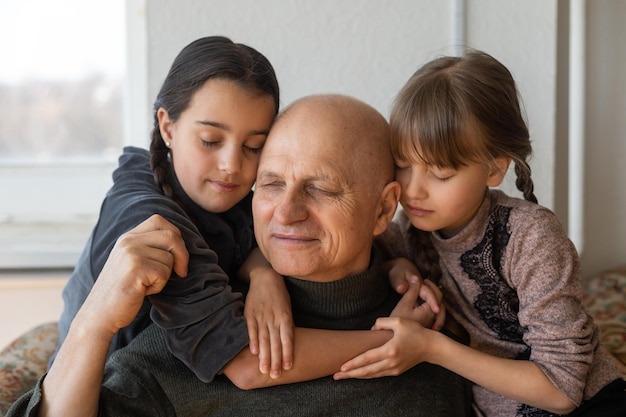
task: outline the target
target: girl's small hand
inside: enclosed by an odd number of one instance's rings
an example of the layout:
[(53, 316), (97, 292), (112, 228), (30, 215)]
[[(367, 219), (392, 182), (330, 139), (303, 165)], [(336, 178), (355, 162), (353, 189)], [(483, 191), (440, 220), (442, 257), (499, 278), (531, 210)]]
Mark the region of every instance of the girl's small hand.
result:
[(427, 305), (435, 315), (434, 321), (430, 326), (426, 326), (423, 322), (419, 322), (424, 326), (432, 329), (438, 331), (444, 326), (446, 318), (446, 313), (445, 306), (443, 303), (443, 294), (438, 286), (430, 280), (426, 279), (420, 288), (419, 299), (425, 301), (423, 305)]
[(387, 269), (391, 286), (400, 294), (405, 294), (411, 285), (419, 295), (419, 299), (414, 300), (414, 305), (425, 303), (429, 306), (431, 311), (436, 315), (434, 320), (429, 326), (426, 321), (419, 320), (423, 325), (438, 330), (443, 326), (445, 319), (445, 310), (442, 303), (443, 297), (440, 290), (432, 281), (426, 280), (422, 283), (422, 279), (418, 270), (414, 263), (405, 258), (400, 257), (389, 260), (384, 263), (384, 267)]
[(341, 366), (340, 371), (334, 374), (333, 378), (336, 380), (352, 378), (367, 379), (389, 376), (397, 376), (414, 366), (424, 361), (423, 354), (420, 348), (425, 345), (425, 339), (429, 331), (413, 320), (409, 320), (398, 317), (379, 318), (373, 328), (375, 330), (381, 330), (385, 329), (394, 331), (393, 337), (388, 342), (381, 346), (370, 350), (352, 359)]
[(445, 321), (445, 309), (442, 303), (442, 293), (432, 281), (428, 280), (424, 280), (423, 285), (419, 285), (412, 277), (407, 290), (390, 315), (392, 317), (398, 317), (416, 321), (425, 327), (440, 330)]
[(395, 258), (385, 262), (384, 266), (388, 271), (389, 278), (391, 286), (400, 294), (404, 294), (409, 288), (409, 282), (414, 282), (421, 286), (421, 277), (417, 268), (412, 262), (405, 258)]
[(249, 346), (251, 353), (259, 356), (259, 369), (264, 375), (269, 373), (272, 378), (280, 377), (282, 371), (291, 369), (293, 362), (293, 319), (292, 319), (290, 298), (282, 277), (270, 268), (261, 274), (257, 273), (254, 278), (250, 277), (250, 288), (244, 306), (244, 315), (246, 320), (250, 342)]

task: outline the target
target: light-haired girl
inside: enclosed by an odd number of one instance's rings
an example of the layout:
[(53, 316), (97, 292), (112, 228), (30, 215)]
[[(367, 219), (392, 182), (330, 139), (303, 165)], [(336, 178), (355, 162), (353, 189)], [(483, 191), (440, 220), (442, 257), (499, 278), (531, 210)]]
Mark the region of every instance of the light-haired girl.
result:
[[(394, 256), (408, 258), (419, 266), (421, 275), (437, 282), (442, 287), (448, 313), (468, 332), (469, 345), (460, 344), (442, 333), (424, 328), (414, 321), (402, 319), (411, 311), (394, 311), (395, 317), (378, 319), (374, 329), (392, 329), (395, 335), (386, 345), (369, 351), (346, 363), (334, 378), (367, 378), (398, 374), (418, 363), (428, 362), (445, 367), (474, 382), (474, 410), (477, 416), (551, 416), (571, 413), (575, 416), (626, 416), (626, 383), (599, 342), (598, 328), (582, 306), (581, 270), (577, 253), (554, 213), (536, 203), (528, 160), (531, 153), (529, 134), (520, 106), (516, 85), (508, 69), (491, 56), (479, 51), (469, 51), (462, 57), (442, 57), (427, 63), (412, 76), (397, 96), (390, 116), (393, 151), (397, 166), (396, 177), (402, 188), (401, 203), (403, 210), (384, 240)], [(515, 163), (516, 187), (523, 193), (524, 199), (513, 198), (494, 188), (502, 182), (511, 162)]]

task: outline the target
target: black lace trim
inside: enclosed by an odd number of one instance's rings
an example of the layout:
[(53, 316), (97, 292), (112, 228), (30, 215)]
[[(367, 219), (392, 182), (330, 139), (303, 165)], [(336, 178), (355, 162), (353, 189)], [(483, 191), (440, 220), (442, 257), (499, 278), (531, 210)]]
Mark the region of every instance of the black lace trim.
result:
[(548, 411), (534, 407), (524, 404), (519, 404), (519, 405), (516, 411), (516, 416), (519, 417), (558, 417), (562, 415), (552, 413)]
[(505, 281), (502, 277), (502, 261), (504, 253), (510, 238), (510, 233), (507, 226), (511, 208), (499, 206), (491, 213), (484, 237), (478, 245), (461, 256), (461, 266), (470, 279), (477, 283), (481, 291), (474, 302), (474, 306), (485, 323), (497, 334), (500, 339), (518, 343), (524, 343), (522, 338), (524, 331), (518, 320), (519, 300), (515, 291)]

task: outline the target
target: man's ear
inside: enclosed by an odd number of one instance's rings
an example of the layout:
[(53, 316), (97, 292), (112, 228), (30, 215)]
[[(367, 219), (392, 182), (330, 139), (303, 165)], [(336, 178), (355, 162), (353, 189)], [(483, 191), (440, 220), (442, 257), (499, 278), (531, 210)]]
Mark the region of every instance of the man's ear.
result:
[(487, 179), (487, 186), (491, 187), (495, 187), (500, 185), (504, 178), (507, 172), (509, 166), (511, 162), (511, 158), (505, 157), (500, 157), (493, 160), (490, 166), (490, 171), (489, 175)]
[(161, 133), (161, 136), (166, 143), (168, 148), (172, 141), (172, 130), (173, 124), (170, 118), (168, 112), (162, 107), (157, 110), (157, 119), (159, 124), (159, 128)]
[(387, 228), (394, 216), (399, 202), (401, 190), (400, 184), (396, 181), (392, 181), (386, 185), (382, 192), (375, 225), (373, 235), (377, 236), (383, 233)]

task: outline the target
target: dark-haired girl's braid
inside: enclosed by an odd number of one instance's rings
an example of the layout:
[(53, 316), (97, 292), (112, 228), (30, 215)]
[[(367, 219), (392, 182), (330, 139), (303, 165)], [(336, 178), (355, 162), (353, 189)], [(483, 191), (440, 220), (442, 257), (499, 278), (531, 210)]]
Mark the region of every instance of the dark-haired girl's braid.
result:
[(442, 275), (442, 273), (439, 262), (439, 256), (430, 238), (430, 232), (423, 231), (411, 226), (408, 231), (408, 238), (411, 248), (415, 249), (414, 259), (423, 279), (429, 279), (438, 285)]
[(167, 197), (174, 198), (174, 194), (173, 189), (169, 181), (168, 172), (168, 167), (169, 163), (168, 159), (169, 149), (162, 138), (158, 125), (155, 121), (155, 126), (152, 132), (151, 138), (150, 151), (151, 158), (150, 162), (156, 184), (161, 188)]
[(531, 169), (529, 165), (526, 161), (515, 161), (515, 172), (517, 177), (516, 182), (516, 186), (518, 190), (522, 192), (525, 200), (538, 204), (538, 201), (534, 193), (534, 184), (531, 177)]
[(152, 138), (150, 146), (150, 152), (151, 158), (150, 162), (155, 182), (163, 191), (164, 195), (172, 199), (182, 209), (195, 225), (200, 225), (199, 221), (187, 207), (178, 195), (175, 194), (171, 184), (168, 171), (170, 163), (168, 159), (169, 149), (162, 137), (157, 123), (152, 132)]

